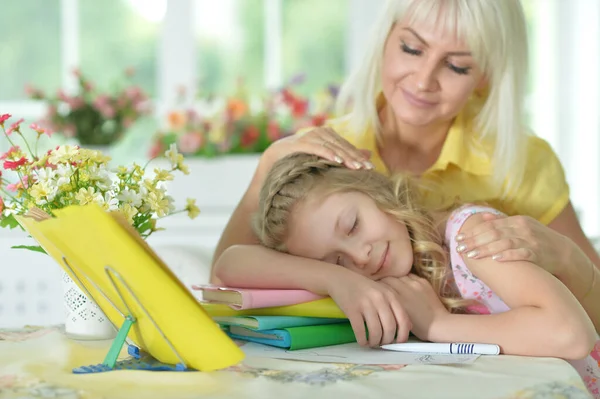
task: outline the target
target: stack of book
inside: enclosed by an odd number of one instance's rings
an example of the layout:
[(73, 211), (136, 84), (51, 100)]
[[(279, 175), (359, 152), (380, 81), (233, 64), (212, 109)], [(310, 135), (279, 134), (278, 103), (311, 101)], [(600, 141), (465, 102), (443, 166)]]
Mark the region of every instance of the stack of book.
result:
[(304, 349), (349, 343), (356, 341), (352, 328), (346, 317), (332, 300), (304, 290), (256, 289), (246, 289), (208, 285), (194, 285), (193, 289), (200, 294), (199, 300), (215, 322), (219, 324), (225, 333), (234, 339), (249, 341), (292, 350)]

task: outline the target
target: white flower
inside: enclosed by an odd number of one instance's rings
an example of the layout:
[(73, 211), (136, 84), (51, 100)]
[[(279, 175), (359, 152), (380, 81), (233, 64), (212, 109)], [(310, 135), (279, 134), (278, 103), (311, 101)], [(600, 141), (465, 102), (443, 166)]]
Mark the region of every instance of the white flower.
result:
[(56, 183), (57, 187), (61, 187), (63, 186), (71, 183), (71, 178), (74, 172), (72, 168), (68, 166), (60, 164), (59, 166), (58, 164), (56, 171), (53, 171), (57, 179)]
[(175, 206), (175, 201), (173, 197), (169, 195), (165, 195), (165, 199), (169, 202), (168, 208), (169, 210), (169, 214), (175, 211), (176, 207)]
[(56, 176), (56, 172), (51, 168), (45, 168), (43, 169), (38, 169), (36, 173), (38, 182), (44, 184), (52, 184), (52, 182), (55, 178)]
[(109, 191), (105, 193), (103, 206), (105, 210), (110, 211), (118, 210), (119, 201), (118, 200), (114, 193)]
[(170, 163), (172, 168), (178, 168), (179, 164), (183, 161), (183, 155), (179, 154), (177, 150), (177, 146), (174, 142), (165, 153), (165, 157), (169, 160)]
[(58, 189), (57, 187), (48, 182), (38, 182), (32, 186), (29, 193), (35, 200), (36, 204), (40, 205), (44, 205), (49, 202), (53, 201), (57, 193)]
[(101, 190), (105, 191), (111, 189), (113, 185), (113, 177), (111, 173), (105, 167), (90, 166), (88, 169), (89, 178), (91, 182)]
[(127, 188), (122, 191), (117, 196), (118, 200), (124, 203), (132, 205), (132, 206), (137, 208), (137, 207), (141, 206), (142, 202), (142, 194), (128, 188)]

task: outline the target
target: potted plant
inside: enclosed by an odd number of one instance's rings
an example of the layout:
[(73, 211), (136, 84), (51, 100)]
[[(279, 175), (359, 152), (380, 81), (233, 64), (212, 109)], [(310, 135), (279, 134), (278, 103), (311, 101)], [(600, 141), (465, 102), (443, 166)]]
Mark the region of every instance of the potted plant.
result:
[(127, 70), (124, 75), (124, 83), (119, 83), (115, 92), (104, 92), (99, 90), (90, 79), (76, 69), (73, 72), (77, 79), (78, 89), (76, 93), (70, 94), (61, 89), (53, 96), (47, 95), (42, 91), (31, 86), (26, 87), (27, 95), (33, 99), (45, 101), (47, 105), (47, 115), (39, 124), (76, 141), (79, 145), (90, 148), (98, 146), (109, 146), (119, 141), (133, 123), (141, 117), (150, 113), (147, 95), (140, 87), (132, 84), (131, 79), (134, 74), (132, 69)]
[[(5, 126), (11, 115), (0, 115), (0, 127), (11, 148), (0, 156), (0, 226), (11, 229), (20, 227), (14, 216), (27, 214), (34, 208), (52, 217), (55, 210), (74, 205), (98, 204), (107, 211), (121, 212), (142, 238), (146, 239), (160, 228), (156, 225), (160, 219), (185, 211), (191, 219), (198, 217), (199, 211), (194, 199), (187, 199), (186, 205), (177, 210), (172, 197), (168, 195), (164, 186), (165, 182), (173, 180), (175, 173), (189, 174), (183, 158), (172, 145), (163, 156), (169, 161), (167, 169), (154, 169), (152, 176), (146, 174), (148, 164), (142, 166), (135, 164), (113, 168), (108, 167), (109, 157), (98, 151), (70, 145), (62, 145), (44, 152), (38, 152), (38, 142), (42, 136), (51, 134), (49, 130), (36, 124), (29, 126), (35, 133), (35, 143), (29, 143), (22, 131), (22, 119)], [(65, 272), (63, 276), (66, 308), (68, 313), (65, 325), (66, 333), (79, 338), (106, 338), (115, 333), (112, 327), (95, 303), (84, 294)], [(43, 249), (34, 243), (33, 245), (20, 245), (12, 247), (45, 253)], [(82, 314), (96, 315), (87, 319)]]

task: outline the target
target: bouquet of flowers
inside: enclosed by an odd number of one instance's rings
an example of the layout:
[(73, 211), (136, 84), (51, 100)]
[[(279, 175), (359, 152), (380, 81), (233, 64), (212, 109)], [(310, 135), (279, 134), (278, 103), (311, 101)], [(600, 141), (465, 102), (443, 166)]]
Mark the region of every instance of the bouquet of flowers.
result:
[[(188, 199), (185, 207), (179, 211), (175, 209), (173, 198), (166, 193), (163, 183), (174, 179), (173, 172), (178, 171), (188, 175), (187, 167), (183, 162), (183, 157), (173, 145), (164, 155), (170, 162), (170, 170), (155, 169), (153, 178), (144, 176), (148, 163), (144, 167), (134, 164), (128, 167), (121, 166), (113, 170), (106, 165), (110, 159), (98, 151), (67, 145), (60, 146), (41, 154), (37, 154), (37, 144), (41, 136), (48, 134), (47, 130), (35, 124), (30, 125), (37, 135), (36, 142), (33, 148), (24, 137), (21, 131), (22, 118), (5, 129), (5, 123), (12, 115), (5, 114), (0, 116), (0, 126), (11, 147), (5, 154), (0, 155), (2, 166), (0, 172), (0, 227), (14, 228), (20, 226), (14, 216), (27, 214), (32, 208), (37, 208), (52, 216), (54, 211), (71, 205), (97, 204), (107, 211), (120, 211), (128, 221), (144, 239), (159, 230), (156, 221), (167, 216), (186, 211), (191, 219), (198, 216), (200, 212), (193, 199)], [(23, 246), (15, 247), (44, 252), (39, 246)], [(22, 140), (25, 148), (19, 147), (15, 141), (15, 136)], [(7, 175), (12, 175), (14, 182), (10, 183), (7, 179)]]
[[(81, 145), (109, 145), (119, 140), (125, 132), (136, 120), (150, 111), (147, 105), (148, 97), (139, 86), (129, 85), (121, 88), (112, 94), (99, 92), (92, 82), (83, 75), (79, 70), (74, 70), (78, 83), (78, 93), (74, 95), (68, 95), (63, 90), (59, 90), (55, 97), (46, 96), (41, 90), (28, 86), (26, 91), (30, 98), (47, 101), (48, 109), (44, 122), (39, 123), (69, 138), (75, 137)], [(125, 72), (126, 79), (132, 78), (134, 71), (130, 69)]]
[(323, 125), (327, 119), (331, 117), (337, 90), (332, 86), (317, 97), (312, 103), (307, 99), (295, 93), (290, 85), (261, 99), (258, 105), (253, 107), (248, 96), (242, 88), (238, 90), (238, 94), (220, 102), (213, 98), (207, 98), (202, 103), (203, 112), (199, 112), (194, 109), (176, 110), (169, 113), (167, 128), (158, 132), (150, 151), (151, 158), (159, 155), (172, 144), (176, 144), (180, 152), (187, 156), (201, 156), (208, 157), (226, 154), (247, 153), (259, 153), (264, 151), (272, 142), (292, 134), (304, 127)]

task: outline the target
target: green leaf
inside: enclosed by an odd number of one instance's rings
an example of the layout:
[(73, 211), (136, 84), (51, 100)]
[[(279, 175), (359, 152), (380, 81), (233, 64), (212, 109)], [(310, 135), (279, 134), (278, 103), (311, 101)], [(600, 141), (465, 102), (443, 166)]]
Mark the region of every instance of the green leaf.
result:
[(19, 245), (17, 246), (13, 246), (10, 248), (17, 249), (24, 249), (36, 252), (41, 252), (39, 253), (47, 254), (45, 250), (40, 246), (31, 246), (23, 245)]
[(5, 228), (3, 227), (8, 227), (9, 229), (13, 229), (17, 227), (20, 227), (20, 225), (16, 219), (13, 214), (0, 218), (0, 227)]
[(136, 228), (140, 235), (144, 235), (147, 232), (152, 230), (153, 224), (154, 223), (152, 219), (150, 218), (149, 218), (146, 220)]

